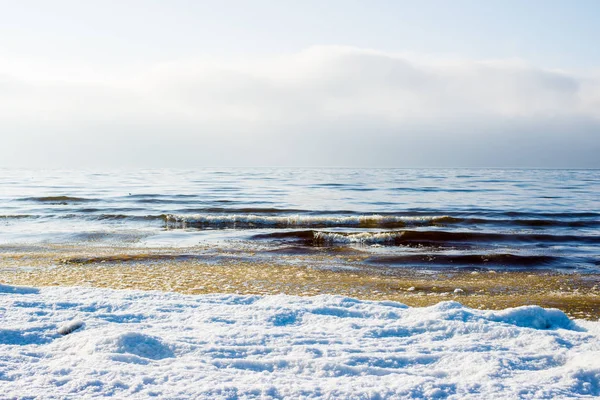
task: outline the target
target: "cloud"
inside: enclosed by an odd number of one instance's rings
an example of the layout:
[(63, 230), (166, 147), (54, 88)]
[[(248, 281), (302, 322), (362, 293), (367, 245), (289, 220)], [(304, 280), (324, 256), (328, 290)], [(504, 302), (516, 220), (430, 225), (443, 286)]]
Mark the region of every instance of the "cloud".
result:
[[(4, 142), (13, 148), (4, 158), (13, 164), (23, 160), (24, 154), (35, 154), (40, 163), (55, 163), (57, 157), (67, 164), (178, 166), (241, 164), (436, 166), (600, 166), (592, 152), (598, 150), (600, 139), (600, 77), (539, 68), (518, 60), (443, 60), (354, 48), (313, 47), (299, 53), (253, 59), (231, 60), (190, 60), (150, 66), (130, 75), (104, 77), (94, 70), (94, 78), (71, 80), (67, 77), (37, 79), (30, 69), (22, 76), (15, 70), (0, 76), (0, 120)], [(103, 151), (83, 156), (90, 143)]]

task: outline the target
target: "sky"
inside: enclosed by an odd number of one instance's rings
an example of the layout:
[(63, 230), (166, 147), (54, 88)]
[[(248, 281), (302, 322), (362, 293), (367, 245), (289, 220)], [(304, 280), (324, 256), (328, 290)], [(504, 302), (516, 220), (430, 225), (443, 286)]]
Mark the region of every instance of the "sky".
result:
[(422, 0), (236, 1), (136, 0), (68, 1), (0, 1), (0, 167), (65, 168), (247, 166), (600, 168), (600, 2), (593, 0), (465, 1)]

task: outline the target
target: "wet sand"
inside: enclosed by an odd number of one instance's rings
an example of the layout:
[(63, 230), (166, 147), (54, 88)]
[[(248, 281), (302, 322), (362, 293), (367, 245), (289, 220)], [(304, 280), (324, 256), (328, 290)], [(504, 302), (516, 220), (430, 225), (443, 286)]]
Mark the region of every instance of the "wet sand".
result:
[(7, 284), (33, 286), (85, 286), (109, 288), (171, 291), (190, 294), (225, 293), (248, 294), (284, 294), (307, 296), (330, 294), (373, 300), (393, 300), (412, 306), (425, 306), (448, 300), (454, 300), (470, 307), (484, 309), (500, 309), (525, 305), (559, 308), (572, 317), (596, 320), (600, 318), (600, 274), (561, 273), (548, 271), (456, 270), (420, 270), (408, 268), (371, 267), (357, 259), (338, 268), (327, 267), (335, 264), (336, 260), (314, 257), (270, 257), (269, 262), (252, 260), (251, 253), (205, 254), (197, 250), (189, 254), (173, 253), (157, 250), (91, 249), (81, 251), (71, 248), (14, 251), (6, 248), (0, 251), (0, 282)]

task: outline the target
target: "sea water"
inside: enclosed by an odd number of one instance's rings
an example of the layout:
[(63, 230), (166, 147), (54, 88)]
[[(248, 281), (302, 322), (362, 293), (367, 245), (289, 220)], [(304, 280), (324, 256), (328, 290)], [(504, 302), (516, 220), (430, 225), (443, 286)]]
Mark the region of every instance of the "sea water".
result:
[(600, 266), (600, 170), (403, 169), (235, 168), (191, 170), (162, 169), (94, 171), (0, 169), (0, 246), (6, 249), (60, 245), (119, 247), (158, 247), (184, 252), (200, 244), (217, 248), (249, 247), (264, 258), (299, 253), (324, 255), (350, 249), (370, 254), (368, 264), (404, 268), (472, 268), (549, 269), (597, 272)]

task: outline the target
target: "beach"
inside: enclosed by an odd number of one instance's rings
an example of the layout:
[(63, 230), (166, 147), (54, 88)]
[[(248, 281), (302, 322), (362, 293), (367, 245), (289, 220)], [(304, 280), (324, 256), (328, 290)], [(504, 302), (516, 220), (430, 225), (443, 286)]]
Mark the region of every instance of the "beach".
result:
[[(254, 254), (241, 251), (217, 255), (212, 252), (205, 254), (202, 249), (194, 248), (180, 249), (174, 254), (171, 249), (155, 249), (151, 252), (127, 249), (95, 249), (93, 253), (75, 248), (62, 246), (59, 253), (57, 248), (0, 255), (2, 281), (6, 284), (32, 286), (77, 286), (102, 288), (169, 291), (187, 294), (219, 294), (266, 295), (283, 294), (301, 296), (313, 296), (323, 294), (348, 296), (363, 300), (390, 300), (413, 306), (428, 306), (444, 300), (454, 300), (472, 308), (491, 309), (535, 305), (560, 309), (572, 317), (593, 320), (600, 319), (600, 273), (574, 273), (490, 270), (486, 271), (452, 270), (427, 271), (411, 269), (373, 267), (366, 265), (355, 255), (341, 255), (339, 260), (330, 256), (287, 256), (266, 262), (249, 261)], [(333, 267), (344, 263), (344, 267)]]
[(2, 177), (0, 248), (0, 390), (5, 398), (70, 398), (74, 396), (129, 398), (373, 398), (588, 398), (600, 395), (600, 215), (597, 210), (600, 180), (596, 171), (480, 170), (212, 169), (194, 171), (172, 170), (127, 171), (118, 173), (70, 171), (7, 171)]

